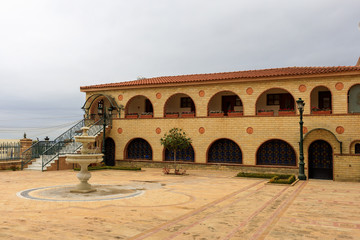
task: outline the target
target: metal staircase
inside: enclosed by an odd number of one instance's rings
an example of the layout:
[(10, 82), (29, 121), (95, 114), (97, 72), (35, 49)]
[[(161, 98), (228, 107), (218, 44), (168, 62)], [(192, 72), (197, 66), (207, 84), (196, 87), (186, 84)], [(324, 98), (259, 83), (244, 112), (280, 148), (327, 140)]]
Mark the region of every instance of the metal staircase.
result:
[[(39, 142), (35, 143), (28, 149), (23, 153), (24, 158), (22, 162), (22, 169), (24, 169), (24, 166), (32, 161), (25, 169), (29, 170), (33, 170), (44, 171), (62, 155), (74, 153), (82, 147), (81, 143), (76, 142), (74, 137), (82, 134), (81, 128), (85, 126), (90, 127), (88, 132), (89, 136), (96, 136), (102, 132), (103, 128), (103, 118), (95, 122), (87, 119), (83, 119), (77, 123), (72, 127), (58, 137), (53, 141), (47, 143), (46, 147), (42, 146), (45, 144)], [(105, 125), (108, 126), (110, 122), (108, 120)]]

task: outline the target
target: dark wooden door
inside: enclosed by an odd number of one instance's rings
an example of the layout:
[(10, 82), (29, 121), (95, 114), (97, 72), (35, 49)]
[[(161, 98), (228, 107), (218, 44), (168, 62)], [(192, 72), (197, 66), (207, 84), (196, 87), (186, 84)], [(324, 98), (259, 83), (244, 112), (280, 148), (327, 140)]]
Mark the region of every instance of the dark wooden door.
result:
[(333, 153), (331, 145), (327, 142), (322, 140), (317, 140), (312, 143), (309, 148), (309, 178), (322, 179), (333, 179)]

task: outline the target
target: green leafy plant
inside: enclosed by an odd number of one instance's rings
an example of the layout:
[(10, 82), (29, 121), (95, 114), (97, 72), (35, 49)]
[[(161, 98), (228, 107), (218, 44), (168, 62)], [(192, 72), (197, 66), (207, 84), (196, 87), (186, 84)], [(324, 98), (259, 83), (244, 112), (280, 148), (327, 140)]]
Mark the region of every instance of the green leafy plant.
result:
[(181, 129), (177, 128), (172, 128), (169, 132), (164, 135), (160, 140), (161, 145), (162, 145), (167, 149), (174, 154), (174, 163), (175, 173), (179, 172), (177, 168), (176, 161), (176, 154), (178, 150), (182, 150), (188, 148), (192, 142), (191, 138), (187, 137), (185, 132)]

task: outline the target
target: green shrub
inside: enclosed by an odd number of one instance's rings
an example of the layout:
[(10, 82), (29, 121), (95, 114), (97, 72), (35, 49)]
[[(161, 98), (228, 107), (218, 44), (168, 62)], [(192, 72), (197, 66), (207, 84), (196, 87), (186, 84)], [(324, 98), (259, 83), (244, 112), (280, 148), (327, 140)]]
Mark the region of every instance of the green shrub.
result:
[(285, 175), (278, 175), (280, 176), (275, 176), (272, 178), (271, 178), (269, 182), (271, 183), (286, 184), (292, 184), (296, 179), (294, 175), (289, 175), (291, 176)]
[[(122, 170), (135, 171), (139, 171), (142, 169), (138, 167), (129, 167), (113, 166), (91, 166), (89, 167), (88, 168), (89, 171), (96, 170), (112, 169), (113, 170)], [(80, 168), (74, 168), (75, 171), (80, 171)]]

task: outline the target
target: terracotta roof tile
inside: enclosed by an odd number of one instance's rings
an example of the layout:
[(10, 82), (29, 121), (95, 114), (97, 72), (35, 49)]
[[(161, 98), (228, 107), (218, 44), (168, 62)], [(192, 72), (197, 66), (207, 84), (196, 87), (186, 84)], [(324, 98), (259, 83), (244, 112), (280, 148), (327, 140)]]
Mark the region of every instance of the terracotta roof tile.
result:
[(127, 87), (132, 86), (132, 87), (148, 85), (173, 84), (180, 83), (211, 82), (209, 81), (224, 80), (236, 79), (239, 81), (244, 81), (252, 79), (262, 78), (283, 77), (316, 75), (321, 74), (326, 74), (348, 72), (358, 72), (360, 75), (360, 66), (337, 66), (335, 67), (297, 67), (279, 68), (256, 70), (230, 72), (199, 74), (157, 77), (140, 79), (132, 81), (85, 86), (80, 87), (81, 90), (94, 89), (123, 87)]

